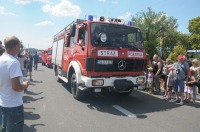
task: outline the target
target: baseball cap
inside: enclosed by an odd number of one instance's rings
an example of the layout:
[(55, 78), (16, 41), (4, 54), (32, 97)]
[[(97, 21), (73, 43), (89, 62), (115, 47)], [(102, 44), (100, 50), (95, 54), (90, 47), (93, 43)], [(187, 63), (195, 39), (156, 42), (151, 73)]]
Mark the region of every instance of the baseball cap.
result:
[(177, 59), (182, 60), (183, 59), (183, 55), (179, 55), (178, 54)]

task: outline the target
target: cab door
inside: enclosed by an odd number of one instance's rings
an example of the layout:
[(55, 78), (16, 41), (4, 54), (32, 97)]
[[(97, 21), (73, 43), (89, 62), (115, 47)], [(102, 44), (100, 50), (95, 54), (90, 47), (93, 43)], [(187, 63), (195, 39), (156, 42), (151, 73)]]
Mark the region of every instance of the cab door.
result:
[(83, 25), (80, 25), (76, 32), (75, 39), (74, 38), (75, 42), (75, 43), (73, 47), (72, 46), (73, 52), (73, 60), (77, 61), (79, 64), (80, 68), (82, 72), (82, 74), (86, 74), (86, 62), (88, 47), (87, 48), (88, 44), (88, 33), (87, 26)]

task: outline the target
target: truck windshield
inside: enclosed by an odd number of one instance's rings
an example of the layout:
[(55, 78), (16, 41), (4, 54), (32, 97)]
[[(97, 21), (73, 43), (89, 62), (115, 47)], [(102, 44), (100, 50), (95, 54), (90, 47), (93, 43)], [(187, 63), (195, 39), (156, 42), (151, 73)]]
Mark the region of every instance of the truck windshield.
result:
[[(91, 41), (92, 45), (110, 46), (115, 47), (125, 47), (130, 48), (143, 49), (144, 47), (144, 46), (141, 35), (140, 29), (133, 27), (122, 25), (118, 25), (107, 23), (97, 23), (93, 22), (95, 23), (91, 23)], [(106, 42), (103, 43), (101, 42), (99, 37), (102, 33), (106, 34), (107, 38)]]
[(48, 55), (52, 55), (52, 51), (48, 51), (47, 53)]

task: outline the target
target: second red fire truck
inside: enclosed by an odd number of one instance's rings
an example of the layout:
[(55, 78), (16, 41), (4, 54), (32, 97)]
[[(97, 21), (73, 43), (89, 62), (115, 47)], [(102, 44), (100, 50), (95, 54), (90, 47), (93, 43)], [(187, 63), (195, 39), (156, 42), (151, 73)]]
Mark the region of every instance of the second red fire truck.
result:
[(42, 65), (46, 65), (48, 68), (52, 67), (52, 48), (49, 48), (43, 51), (42, 52)]
[(78, 19), (67, 26), (62, 30), (55, 35), (53, 40), (52, 51), (52, 61), (54, 64), (54, 70), (57, 77), (58, 81), (63, 81), (69, 84), (72, 94), (76, 99), (80, 99), (83, 97), (85, 90), (92, 90), (95, 92), (100, 92), (103, 90), (114, 91), (118, 92), (122, 94), (128, 94), (132, 93), (134, 87), (139, 87), (145, 85), (146, 78), (144, 74), (144, 69), (146, 65), (146, 55), (140, 29), (138, 27), (132, 26), (132, 22), (128, 22), (126, 25), (124, 20), (115, 18), (108, 18), (100, 17), (97, 21), (97, 17), (95, 16), (88, 15), (84, 20)]

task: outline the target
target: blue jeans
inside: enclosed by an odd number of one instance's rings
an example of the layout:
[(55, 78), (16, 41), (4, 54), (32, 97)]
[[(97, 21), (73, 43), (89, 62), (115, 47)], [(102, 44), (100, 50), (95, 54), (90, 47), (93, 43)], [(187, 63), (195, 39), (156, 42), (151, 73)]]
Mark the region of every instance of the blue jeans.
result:
[(24, 114), (23, 105), (20, 105), (22, 106), (7, 108), (9, 107), (1, 107), (2, 113), (2, 128), (1, 132), (23, 132), (24, 120)]

